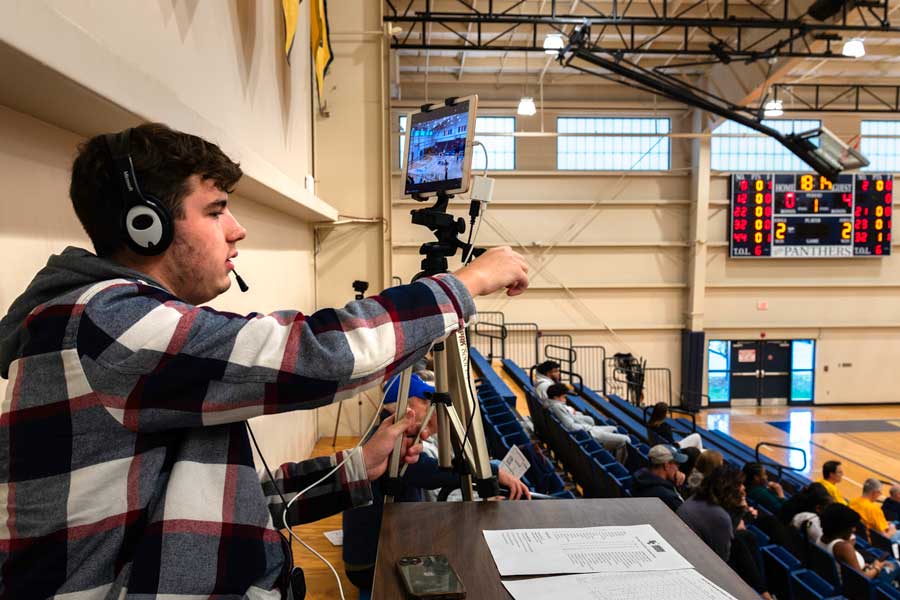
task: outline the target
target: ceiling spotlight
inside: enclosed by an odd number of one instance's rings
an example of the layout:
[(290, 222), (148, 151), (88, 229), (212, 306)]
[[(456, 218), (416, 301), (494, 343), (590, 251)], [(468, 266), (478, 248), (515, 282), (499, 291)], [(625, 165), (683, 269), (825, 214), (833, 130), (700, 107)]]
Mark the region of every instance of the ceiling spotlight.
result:
[(783, 104), (782, 100), (775, 99), (769, 101), (765, 103), (764, 108), (764, 116), (768, 118), (779, 117), (783, 115)]
[(531, 116), (536, 114), (536, 107), (534, 101), (532, 97), (522, 97), (518, 105), (517, 114), (523, 116)]
[(562, 34), (556, 33), (550, 33), (545, 36), (543, 43), (543, 47), (546, 54), (555, 55), (565, 47)]
[(842, 51), (842, 55), (847, 57), (858, 58), (865, 56), (866, 53), (863, 39), (859, 38), (852, 38), (844, 43)]

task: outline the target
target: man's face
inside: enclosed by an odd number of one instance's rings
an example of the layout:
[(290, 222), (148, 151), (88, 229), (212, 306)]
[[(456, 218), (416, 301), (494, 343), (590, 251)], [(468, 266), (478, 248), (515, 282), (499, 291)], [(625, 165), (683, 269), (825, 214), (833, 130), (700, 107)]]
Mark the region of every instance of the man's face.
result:
[(561, 379), (560, 369), (558, 368), (554, 368), (548, 372), (548, 377), (550, 377), (554, 382), (559, 383)]
[(832, 483), (840, 483), (842, 480), (844, 475), (844, 471), (841, 464), (836, 469), (831, 478)]
[(560, 396), (552, 397), (549, 399), (556, 402), (565, 403), (567, 398), (563, 395)]
[(678, 466), (676, 462), (672, 461), (665, 464), (666, 479), (675, 483), (678, 471)]
[(229, 289), (231, 282), (229, 274), (233, 267), (230, 259), (237, 256), (236, 243), (246, 237), (246, 231), (237, 221), (227, 207), (228, 198), (226, 193), (216, 188), (212, 180), (202, 180), (197, 176), (191, 176), (190, 181), (193, 190), (183, 199), (183, 218), (174, 220), (174, 237), (172, 245), (163, 256), (162, 267), (174, 294), (192, 304), (205, 303)]

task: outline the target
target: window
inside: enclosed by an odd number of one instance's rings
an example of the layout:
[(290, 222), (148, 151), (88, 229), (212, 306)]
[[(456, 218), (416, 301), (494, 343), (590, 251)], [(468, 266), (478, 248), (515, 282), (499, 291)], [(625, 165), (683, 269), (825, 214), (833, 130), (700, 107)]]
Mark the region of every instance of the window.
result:
[(730, 403), (730, 359), (731, 355), (730, 342), (725, 340), (710, 340), (708, 348), (708, 389), (710, 406), (719, 403)]
[[(476, 134), (474, 139), (484, 145), (487, 155), (489, 170), (515, 170), (515, 137), (509, 134), (515, 133), (516, 117), (476, 117)], [(402, 170), (404, 160), (407, 116), (402, 114), (399, 118), (399, 165)], [(479, 146), (473, 150), (472, 167), (473, 171), (485, 169), (485, 153)]]
[(812, 402), (814, 398), (815, 341), (810, 339), (803, 340), (792, 340), (791, 399), (792, 403)]
[[(670, 166), (670, 145), (668, 135), (656, 136), (648, 134), (669, 134), (671, 121), (667, 118), (558, 117), (557, 122), (557, 134), (588, 134), (583, 136), (561, 135), (557, 137), (557, 168), (561, 170), (668, 170)], [(631, 136), (621, 134), (641, 134)], [(602, 134), (615, 134), (610, 137)]]
[[(714, 170), (736, 172), (783, 171), (809, 171), (810, 167), (777, 141), (761, 134), (743, 125), (730, 121), (725, 121), (714, 130), (711, 145), (711, 168)], [(763, 124), (783, 133), (801, 132), (819, 128), (822, 123), (818, 120), (762, 120)], [(751, 134), (757, 137), (716, 137), (724, 134)]]
[[(900, 121), (890, 121), (862, 120), (861, 127), (860, 153), (870, 161), (870, 165), (864, 170), (888, 173), (895, 173), (900, 172)], [(871, 137), (872, 135), (885, 136), (897, 136), (895, 137)]]

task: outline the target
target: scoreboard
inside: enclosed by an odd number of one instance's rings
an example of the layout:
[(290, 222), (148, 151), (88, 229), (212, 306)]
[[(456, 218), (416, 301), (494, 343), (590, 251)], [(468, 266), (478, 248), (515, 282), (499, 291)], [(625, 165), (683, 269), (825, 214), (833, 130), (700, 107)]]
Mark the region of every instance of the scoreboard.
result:
[(891, 237), (893, 176), (886, 174), (842, 174), (833, 182), (818, 174), (766, 173), (733, 174), (731, 178), (730, 251), (731, 258), (831, 258), (884, 256), (891, 254)]

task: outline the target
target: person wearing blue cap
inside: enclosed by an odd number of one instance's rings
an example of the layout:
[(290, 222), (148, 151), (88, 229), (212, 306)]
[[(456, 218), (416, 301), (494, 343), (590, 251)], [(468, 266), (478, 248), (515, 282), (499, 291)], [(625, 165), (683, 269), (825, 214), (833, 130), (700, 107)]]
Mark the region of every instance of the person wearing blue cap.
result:
[[(382, 517), (385, 489), (385, 476), (372, 484), (373, 502), (368, 506), (356, 508), (343, 512), (343, 558), (348, 579), (361, 590), (371, 589)], [(394, 497), (397, 502), (413, 502), (424, 500), (424, 491), (459, 486), (459, 476), (451, 471), (440, 469), (437, 459), (423, 451), (416, 464), (410, 464), (402, 478), (403, 491)], [(435, 389), (414, 373), (411, 378), (408, 396), (409, 406), (415, 413), (415, 422), (422, 422)], [(491, 467), (501, 486), (509, 489), (509, 500), (530, 499), (530, 492), (525, 485), (500, 466), (500, 462), (492, 459)], [(384, 408), (381, 417), (386, 418), (394, 412), (399, 393), (399, 376), (385, 388)], [(434, 438), (436, 416), (434, 414), (427, 428)]]

